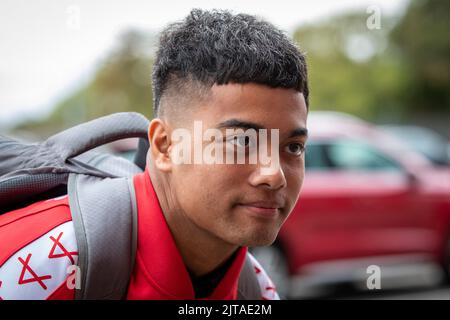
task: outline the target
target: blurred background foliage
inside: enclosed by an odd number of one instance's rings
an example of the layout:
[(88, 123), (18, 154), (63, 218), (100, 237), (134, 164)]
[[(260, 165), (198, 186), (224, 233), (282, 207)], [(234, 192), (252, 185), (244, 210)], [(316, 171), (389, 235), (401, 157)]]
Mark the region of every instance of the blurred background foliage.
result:
[[(450, 10), (450, 1), (432, 0), (412, 0), (403, 16), (395, 17), (381, 16), (381, 28), (370, 30), (365, 23), (370, 15), (367, 11), (346, 13), (301, 26), (292, 34), (302, 51), (306, 52), (308, 58), (311, 93), (311, 110), (330, 110), (346, 112), (377, 123), (414, 123), (434, 128), (448, 136), (450, 113), (450, 21), (447, 16)], [(114, 112), (125, 111), (136, 111), (152, 118), (151, 67), (156, 45), (155, 36), (134, 30), (123, 33), (119, 44), (99, 65), (94, 77), (88, 84), (58, 103), (48, 118), (19, 125), (15, 130), (27, 130), (44, 137), (75, 124)]]
[(411, 2), (403, 17), (388, 17), (382, 16), (380, 29), (369, 30), (366, 26), (367, 12), (342, 15), (313, 25), (301, 27), (295, 33), (294, 37), (308, 56), (312, 97), (312, 109), (321, 109), (343, 111), (359, 116), (368, 120), (382, 123), (391, 122), (413, 122), (434, 127), (447, 135), (450, 116), (450, 38), (448, 34), (450, 30), (450, 20), (447, 15), (450, 10), (450, 2), (437, 0), (419, 0)]

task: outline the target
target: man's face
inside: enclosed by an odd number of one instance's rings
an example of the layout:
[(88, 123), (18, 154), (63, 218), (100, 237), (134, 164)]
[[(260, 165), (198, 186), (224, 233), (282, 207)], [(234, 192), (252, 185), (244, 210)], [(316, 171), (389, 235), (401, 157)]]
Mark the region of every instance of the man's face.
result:
[[(201, 121), (203, 131), (212, 128), (218, 128), (224, 135), (224, 148), (233, 148), (236, 143), (240, 149), (246, 147), (245, 139), (234, 139), (226, 134), (226, 129), (246, 129), (249, 124), (268, 130), (268, 138), (272, 129), (279, 129), (279, 168), (270, 172), (262, 172), (261, 168), (268, 167), (259, 163), (247, 164), (178, 164), (173, 166), (170, 178), (172, 196), (185, 216), (199, 228), (228, 243), (241, 246), (251, 246), (270, 245), (275, 239), (279, 230), (296, 203), (304, 177), (304, 154), (300, 152), (306, 141), (306, 135), (302, 133), (306, 130), (307, 110), (303, 95), (293, 89), (271, 88), (267, 86), (254, 84), (230, 84), (211, 87), (211, 97), (192, 109), (182, 125), (189, 130), (194, 139), (194, 121)], [(269, 151), (271, 146), (271, 140), (267, 138)], [(203, 146), (212, 142), (203, 142)]]

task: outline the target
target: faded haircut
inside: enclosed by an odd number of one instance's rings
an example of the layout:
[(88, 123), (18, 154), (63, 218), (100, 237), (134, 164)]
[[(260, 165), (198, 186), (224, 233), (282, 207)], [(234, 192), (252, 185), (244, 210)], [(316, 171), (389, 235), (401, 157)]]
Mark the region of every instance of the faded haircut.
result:
[(254, 83), (266, 85), (275, 88), (287, 88), (296, 90), (303, 93), (307, 106), (309, 93), (307, 77), (307, 68), (304, 55), (294, 43), (280, 30), (269, 23), (254, 16), (246, 14), (233, 14), (228, 11), (217, 10), (205, 11), (194, 8), (184, 20), (169, 25), (161, 34), (159, 46), (153, 69), (152, 79), (154, 102), (154, 116), (161, 115), (160, 102), (167, 96), (181, 96), (193, 98), (200, 98), (205, 95), (214, 84), (221, 85), (231, 83)]

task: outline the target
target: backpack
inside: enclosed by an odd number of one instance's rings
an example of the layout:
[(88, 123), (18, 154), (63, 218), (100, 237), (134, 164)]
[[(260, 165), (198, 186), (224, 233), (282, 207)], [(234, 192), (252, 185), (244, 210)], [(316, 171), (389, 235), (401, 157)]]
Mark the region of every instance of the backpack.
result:
[[(137, 208), (132, 177), (145, 169), (147, 152), (149, 147), (147, 132), (149, 121), (143, 115), (136, 113), (117, 113), (81, 124), (61, 132), (40, 143), (27, 144), (0, 135), (0, 214), (24, 207), (37, 201), (67, 194), (78, 247), (78, 264), (80, 272), (81, 288), (76, 290), (75, 299), (121, 299), (125, 297), (134, 264), (137, 242)], [(238, 292), (238, 300), (259, 299), (262, 294), (248, 253), (239, 279)], [(92, 150), (97, 147), (123, 138), (139, 138), (138, 148), (133, 161)]]

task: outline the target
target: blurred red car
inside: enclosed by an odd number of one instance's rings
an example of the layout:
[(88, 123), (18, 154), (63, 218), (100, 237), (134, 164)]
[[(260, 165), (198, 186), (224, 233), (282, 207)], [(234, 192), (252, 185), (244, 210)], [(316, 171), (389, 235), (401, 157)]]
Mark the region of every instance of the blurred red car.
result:
[[(370, 265), (381, 266), (383, 288), (394, 285), (395, 279), (417, 270), (410, 266), (442, 267), (448, 275), (450, 268), (450, 168), (433, 166), (425, 157), (404, 147), (402, 142), (360, 119), (344, 114), (328, 112), (312, 112), (308, 118), (309, 139), (306, 152), (306, 176), (299, 200), (291, 215), (282, 228), (274, 245), (252, 250), (271, 275), (282, 293), (291, 296), (301, 295), (305, 284), (326, 284), (350, 281), (364, 281), (367, 277), (366, 269)], [(409, 281), (418, 280), (417, 276), (412, 276)]]

